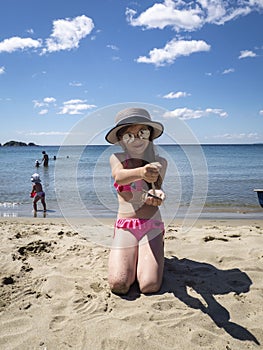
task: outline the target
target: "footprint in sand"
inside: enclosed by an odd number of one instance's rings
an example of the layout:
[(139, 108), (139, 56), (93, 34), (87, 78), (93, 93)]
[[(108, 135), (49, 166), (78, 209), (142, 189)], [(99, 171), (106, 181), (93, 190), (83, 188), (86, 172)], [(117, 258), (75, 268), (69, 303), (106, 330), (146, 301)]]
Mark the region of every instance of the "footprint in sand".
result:
[(104, 339), (101, 344), (101, 350), (116, 349), (128, 349), (128, 343), (116, 337), (117, 338)]
[(34, 326), (32, 322), (28, 316), (24, 313), (19, 312), (17, 313), (13, 313), (12, 319), (9, 318), (5, 319), (2, 316), (1, 325), (0, 340), (0, 344), (6, 344), (6, 347), (2, 349), (21, 349), (24, 348), (25, 350), (30, 342), (32, 331), (34, 330)]
[(87, 292), (86, 290), (80, 289), (77, 290), (79, 297), (73, 301), (74, 305), (74, 309), (80, 316), (81, 314), (83, 319), (88, 319), (97, 315), (102, 314), (109, 312), (113, 309), (109, 305), (110, 298), (111, 294), (107, 291), (105, 287), (98, 282), (90, 283), (91, 292)]
[(160, 311), (168, 311), (176, 307), (176, 303), (172, 301), (160, 301), (155, 303), (154, 303), (150, 306), (154, 309)]
[(215, 339), (215, 334), (209, 333), (202, 330), (193, 332), (191, 338), (191, 343), (192, 343), (196, 346), (205, 347), (209, 346), (214, 343)]
[(49, 328), (52, 330), (60, 330), (64, 328), (66, 323), (67, 323), (68, 319), (66, 316), (60, 315), (58, 315), (54, 317), (51, 321), (49, 325)]

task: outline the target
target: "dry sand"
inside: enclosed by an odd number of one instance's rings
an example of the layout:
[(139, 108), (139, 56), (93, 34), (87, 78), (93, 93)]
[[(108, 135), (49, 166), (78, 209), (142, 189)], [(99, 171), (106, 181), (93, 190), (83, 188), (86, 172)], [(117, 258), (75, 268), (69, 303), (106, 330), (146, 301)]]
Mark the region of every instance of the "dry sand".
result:
[[(63, 219), (2, 219), (0, 220), (1, 232), (0, 277), (0, 349), (39, 350), (95, 350), (99, 349), (114, 350), (201, 349), (226, 350), (259, 349), (263, 348), (263, 334), (262, 330), (263, 316), (263, 222), (259, 220), (225, 221), (199, 221), (189, 230), (185, 232), (179, 222), (170, 223), (166, 228), (165, 245), (165, 269), (162, 289), (157, 294), (147, 295), (140, 294), (136, 285), (132, 287), (128, 295), (121, 297), (111, 293), (107, 283), (107, 262), (109, 250), (107, 246), (102, 246), (88, 240), (78, 233)], [(110, 221), (105, 224), (101, 221), (100, 225), (92, 223), (86, 228), (92, 233), (101, 228), (109, 237), (113, 232)]]

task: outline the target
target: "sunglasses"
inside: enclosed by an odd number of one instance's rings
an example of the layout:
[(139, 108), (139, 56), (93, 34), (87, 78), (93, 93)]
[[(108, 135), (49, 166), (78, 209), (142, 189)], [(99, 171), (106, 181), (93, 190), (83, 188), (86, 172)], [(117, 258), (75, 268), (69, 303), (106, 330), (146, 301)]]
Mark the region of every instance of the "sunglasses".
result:
[(123, 134), (122, 137), (123, 142), (127, 144), (131, 143), (135, 141), (135, 138), (144, 139), (144, 140), (148, 140), (150, 136), (150, 130), (148, 129), (142, 129), (138, 131), (137, 135), (134, 134), (130, 132)]

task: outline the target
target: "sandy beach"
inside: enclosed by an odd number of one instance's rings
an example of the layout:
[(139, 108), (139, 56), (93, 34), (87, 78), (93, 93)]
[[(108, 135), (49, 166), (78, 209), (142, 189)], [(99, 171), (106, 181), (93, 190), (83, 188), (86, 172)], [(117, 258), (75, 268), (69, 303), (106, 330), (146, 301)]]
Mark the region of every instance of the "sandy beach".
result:
[[(130, 349), (134, 350), (185, 349), (238, 350), (263, 348), (263, 334), (262, 330), (263, 312), (263, 250), (263, 224), (261, 220), (206, 220), (198, 221), (186, 232), (178, 220), (167, 225), (165, 239), (165, 267), (163, 285), (158, 293), (150, 295), (140, 294), (135, 284), (127, 295), (122, 297), (110, 293), (107, 281), (107, 265), (109, 248), (91, 241), (80, 234), (64, 219), (35, 218), (1, 218), (1, 243), (0, 266), (1, 275), (0, 322), (0, 350), (18, 349), (23, 350), (68, 350)], [(101, 229), (109, 238), (112, 234), (113, 220), (108, 219), (104, 224), (102, 219), (99, 224), (91, 222), (86, 228), (91, 233)]]

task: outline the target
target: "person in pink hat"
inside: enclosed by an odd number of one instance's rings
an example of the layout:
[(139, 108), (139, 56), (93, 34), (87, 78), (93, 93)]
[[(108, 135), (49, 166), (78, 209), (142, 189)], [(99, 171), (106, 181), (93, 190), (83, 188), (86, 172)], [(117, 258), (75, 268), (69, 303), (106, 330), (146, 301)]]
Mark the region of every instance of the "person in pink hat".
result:
[(116, 124), (107, 134), (105, 138), (110, 144), (117, 144), (121, 146), (121, 152), (112, 154), (110, 158), (111, 169), (118, 200), (118, 208), (117, 219), (115, 223), (113, 241), (109, 257), (108, 270), (108, 279), (111, 290), (117, 294), (126, 294), (133, 283), (137, 280), (141, 293), (147, 293), (158, 292), (162, 283), (164, 262), (164, 226), (159, 208), (165, 199), (165, 195), (162, 189), (162, 185), (168, 163), (164, 158), (157, 155), (152, 141), (162, 135), (164, 129), (162, 124), (153, 120), (147, 110), (140, 108), (128, 108), (118, 113), (115, 120)]

